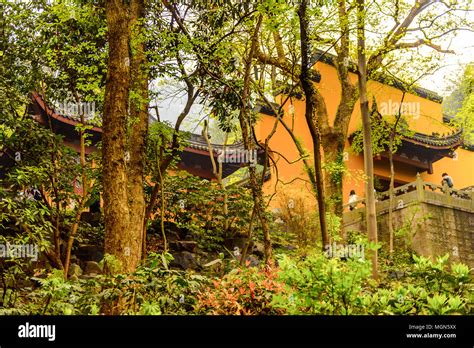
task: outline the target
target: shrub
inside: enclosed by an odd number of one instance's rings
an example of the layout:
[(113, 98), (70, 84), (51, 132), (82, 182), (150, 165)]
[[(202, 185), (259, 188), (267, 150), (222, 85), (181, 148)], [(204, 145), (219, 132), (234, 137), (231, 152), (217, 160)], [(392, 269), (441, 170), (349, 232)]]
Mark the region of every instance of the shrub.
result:
[[(207, 278), (190, 272), (175, 271), (167, 269), (170, 255), (153, 254), (134, 274), (127, 276), (122, 274), (110, 275), (101, 275), (84, 279), (72, 280), (65, 281), (61, 270), (55, 270), (45, 278), (33, 278), (39, 285), (38, 289), (20, 292), (19, 298), (16, 302), (15, 311), (7, 308), (0, 310), (0, 314), (16, 314), (33, 315), (38, 314), (61, 315), (95, 315), (100, 313), (107, 314), (141, 314), (146, 315), (169, 314), (193, 314), (198, 291), (209, 283)], [(107, 256), (108, 267), (114, 264), (112, 257)]]
[[(230, 238), (242, 231), (247, 231), (253, 202), (247, 189), (235, 186), (226, 188), (228, 196), (228, 216), (223, 215), (223, 199), (224, 193), (218, 188), (216, 183), (203, 180), (185, 173), (179, 173), (166, 179), (165, 206), (164, 217), (166, 221), (173, 222), (181, 231), (189, 232), (198, 243), (200, 248), (210, 251), (224, 251), (223, 246), (225, 238)], [(159, 226), (160, 206), (158, 201), (156, 219)], [(226, 218), (228, 223), (228, 230), (224, 230)]]
[(284, 284), (277, 280), (277, 270), (274, 268), (259, 269), (254, 267), (237, 268), (228, 273), (221, 279), (215, 279), (211, 285), (199, 293), (196, 310), (201, 313), (217, 315), (223, 315), (227, 314), (238, 315), (284, 314), (284, 310), (273, 306), (272, 301), (274, 296), (285, 291)]
[(280, 260), (279, 280), (287, 284), (286, 292), (275, 296), (273, 305), (291, 314), (342, 314), (431, 315), (464, 314), (472, 313), (472, 302), (473, 286), (469, 268), (462, 264), (454, 264), (448, 269), (448, 254), (433, 261), (421, 256), (413, 255), (413, 262), (404, 266), (408, 274), (398, 281), (383, 278), (383, 283), (378, 283), (370, 279), (370, 262), (362, 259), (351, 259), (343, 260), (335, 258), (329, 259), (316, 252), (298, 260), (284, 255)]
[(280, 229), (291, 235), (299, 247), (304, 247), (308, 245), (314, 245), (318, 239), (320, 234), (319, 233), (318, 214), (311, 203), (313, 200), (308, 199), (308, 197), (303, 195), (300, 191), (292, 190), (289, 191), (285, 189), (278, 193), (278, 205), (279, 205), (277, 217), (281, 223)]
[(355, 314), (364, 312), (363, 296), (364, 285), (371, 273), (371, 267), (370, 262), (362, 259), (351, 259), (344, 261), (336, 258), (328, 259), (319, 252), (314, 252), (302, 259), (292, 259), (284, 255), (279, 261), (281, 269), (279, 273), (279, 280), (287, 284), (287, 292), (276, 295), (274, 301), (275, 306), (286, 309), (289, 314)]

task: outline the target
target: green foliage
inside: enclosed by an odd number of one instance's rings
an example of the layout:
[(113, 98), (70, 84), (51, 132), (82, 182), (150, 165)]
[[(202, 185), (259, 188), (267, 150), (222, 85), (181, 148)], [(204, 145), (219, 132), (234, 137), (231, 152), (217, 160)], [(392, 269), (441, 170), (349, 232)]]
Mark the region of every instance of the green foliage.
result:
[[(147, 154), (146, 169), (150, 176), (151, 180), (155, 183), (160, 183), (160, 177), (166, 174), (160, 172), (160, 166), (165, 157), (172, 155), (172, 151), (171, 146), (173, 142), (173, 137), (176, 136), (177, 138), (178, 147), (175, 151), (181, 151), (186, 144), (186, 140), (182, 133), (175, 134), (174, 128), (169, 124), (165, 122), (155, 122), (150, 124), (148, 133), (146, 153)], [(180, 159), (177, 157), (172, 159), (171, 166)]]
[(336, 258), (328, 259), (320, 253), (315, 252), (300, 260), (295, 260), (284, 256), (278, 261), (281, 268), (279, 279), (288, 286), (287, 294), (278, 294), (275, 298), (275, 305), (282, 308), (286, 308), (289, 314), (355, 314), (363, 312), (364, 308), (363, 299), (363, 286), (372, 272), (369, 260), (351, 259), (345, 262)]
[[(316, 250), (303, 257), (281, 255), (278, 261), (279, 267), (236, 267), (221, 278), (212, 279), (190, 272), (169, 270), (167, 265), (173, 256), (166, 254), (153, 254), (131, 275), (102, 275), (65, 281), (62, 271), (54, 270), (45, 277), (36, 277), (32, 279), (40, 285), (34, 290), (9, 289), (3, 298), (0, 314), (40, 314), (69, 315), (73, 314), (94, 315), (101, 313), (154, 315), (169, 314), (212, 314), (223, 315), (294, 314), (314, 314), (431, 315), (468, 314), (473, 312), (473, 283), (469, 268), (463, 264), (448, 265), (448, 256), (439, 257), (435, 261), (419, 256), (402, 260), (393, 267), (405, 269), (405, 275), (398, 279), (382, 278), (380, 283), (371, 280), (371, 261), (359, 258), (327, 258)], [(110, 265), (113, 260), (107, 257)]]
[(103, 246), (104, 242), (104, 228), (102, 220), (98, 226), (93, 226), (86, 222), (80, 222), (75, 240), (75, 242), (82, 244), (86, 244), (99, 246)]
[(342, 218), (330, 212), (326, 212), (326, 218), (328, 230), (328, 233), (330, 237), (333, 241), (338, 242), (342, 239), (341, 232)]
[[(79, 182), (79, 175), (81, 167), (77, 160), (77, 153), (64, 145), (62, 136), (55, 134), (28, 117), (17, 119), (9, 116), (4, 122), (4, 127), (0, 129), (0, 137), (6, 140), (1, 144), (7, 160), (2, 162), (6, 165), (1, 169), (6, 177), (2, 180), (0, 210), (0, 224), (6, 232), (38, 236), (36, 241), (43, 250), (46, 241), (52, 244), (53, 232), (57, 231), (61, 239), (67, 239), (67, 234), (74, 219), (75, 210), (82, 198), (81, 194), (74, 190), (74, 185)], [(100, 188), (99, 174), (100, 170), (100, 162), (97, 154), (90, 156), (84, 170), (88, 182), (93, 184), (88, 191), (97, 192)], [(81, 222), (80, 227), (80, 236), (86, 227)], [(36, 198), (32, 194), (32, 190), (36, 190)], [(14, 131), (10, 134), (5, 131), (9, 129)], [(92, 160), (97, 164), (92, 167)]]
[[(37, 24), (38, 39), (44, 41), (39, 45), (43, 60), (44, 79), (47, 85), (46, 98), (56, 102), (70, 100), (76, 102), (96, 102), (98, 112), (102, 104), (103, 90), (105, 82), (107, 54), (106, 45), (106, 34), (105, 11), (104, 7), (97, 4), (80, 1), (70, 1), (66, 2), (56, 2), (46, 7), (39, 17)], [(98, 119), (94, 121), (101, 123)]]
[[(31, 101), (31, 91), (41, 92), (51, 107), (70, 102), (78, 103), (89, 102), (100, 108), (105, 80), (106, 67), (105, 12), (103, 6), (82, 1), (50, 2), (35, 2), (8, 2), (4, 4), (7, 22), (3, 34), (9, 40), (2, 40), (1, 54), (3, 63), (1, 69), (0, 99), (5, 107), (0, 111), (2, 123), (0, 127), (0, 154), (4, 167), (0, 171), (6, 175), (2, 180), (2, 186), (7, 187), (4, 200), (10, 203), (3, 206), (0, 224), (5, 223), (7, 232), (33, 234), (51, 244), (53, 229), (59, 239), (66, 240), (72, 224), (76, 222), (74, 216), (82, 197), (73, 188), (81, 184), (79, 177), (82, 170), (77, 153), (63, 144), (63, 138), (31, 118), (37, 111), (26, 107)], [(90, 191), (97, 192), (100, 166), (97, 155), (89, 155), (84, 170), (88, 183), (94, 182), (95, 187), (90, 187)], [(31, 189), (41, 190), (39, 200), (35, 202), (16, 204), (11, 203)], [(76, 131), (85, 131), (86, 146), (90, 144), (89, 133), (90, 125), (78, 125)], [(60, 251), (57, 247), (55, 263), (60, 263)], [(40, 242), (40, 248), (44, 249), (45, 242)]]
[[(249, 223), (252, 206), (252, 202), (249, 191), (240, 187), (232, 186), (227, 188), (229, 216), (224, 216), (223, 209), (223, 193), (216, 183), (203, 180), (185, 173), (180, 172), (176, 175), (167, 177), (165, 183), (165, 221), (173, 222), (177, 227), (194, 235), (195, 239), (203, 250), (222, 250), (223, 241), (246, 229)], [(224, 229), (225, 218), (229, 220), (229, 231)], [(161, 206), (158, 202), (156, 210), (160, 211)], [(155, 216), (159, 219), (160, 213)]]
[(328, 259), (318, 254), (312, 254), (300, 260), (284, 256), (279, 263), (281, 268), (279, 279), (288, 285), (286, 293), (275, 297), (274, 304), (279, 308), (284, 308), (289, 314), (404, 314), (434, 315), (453, 314), (466, 314), (472, 312), (472, 295), (473, 287), (472, 278), (466, 265), (460, 264), (453, 264), (450, 271), (447, 266), (448, 256), (440, 257), (434, 262), (426, 258), (414, 255), (413, 262), (404, 265), (406, 276), (400, 280), (385, 279), (378, 285), (370, 279), (370, 262), (363, 260), (349, 259), (345, 261), (333, 258)]
[(16, 289), (23, 287), (28, 281), (34, 270), (41, 252), (50, 249), (51, 245), (51, 235), (53, 230), (53, 226), (49, 218), (50, 212), (48, 208), (42, 203), (24, 196), (19, 196), (15, 197), (11, 192), (0, 186), (0, 230), (0, 245), (4, 248), (8, 248), (8, 246), (21, 246), (30, 248), (31, 252), (23, 257), (5, 257), (9, 255), (0, 256), (0, 283), (3, 289), (1, 292), (0, 303), (6, 308), (14, 310), (16, 304), (17, 296)]
[(342, 153), (338, 153), (337, 158), (335, 161), (331, 162), (325, 162), (322, 167), (330, 176), (332, 182), (338, 184), (342, 184), (342, 180), (344, 176), (347, 172), (347, 169), (344, 163), (343, 159), (343, 155)]
[(418, 207), (412, 211), (412, 215), (408, 217), (404, 220), (402, 225), (394, 231), (395, 242), (399, 241), (399, 246), (400, 250), (411, 250), (412, 241), (418, 231), (423, 227), (427, 220), (432, 219), (430, 214), (420, 215), (420, 208)]
[[(377, 109), (377, 105), (374, 99), (371, 113), (370, 122), (372, 145), (372, 150), (374, 155), (378, 155), (386, 151), (390, 151), (390, 141), (391, 133), (395, 125), (396, 119), (392, 119), (389, 115), (381, 115)], [(398, 121), (392, 146), (392, 152), (395, 153), (401, 144), (401, 139), (400, 135), (405, 135), (409, 134), (408, 126), (406, 120), (401, 116), (399, 121)], [(354, 153), (359, 154), (363, 152), (363, 137), (362, 126), (354, 133), (351, 148)]]
[[(171, 270), (167, 270), (161, 263), (162, 257), (169, 260), (169, 255), (156, 254), (147, 260), (143, 266), (139, 267), (135, 273), (127, 276), (120, 274), (99, 276), (65, 281), (62, 271), (55, 270), (44, 278), (32, 278), (40, 284), (38, 288), (27, 293), (17, 292), (15, 311), (11, 308), (0, 308), (0, 314), (9, 314), (13, 313), (29, 315), (40, 314), (63, 315), (96, 315), (100, 313), (117, 314), (139, 314), (148, 315), (171, 314), (193, 314), (197, 291), (208, 284), (207, 278), (199, 275)], [(111, 257), (106, 257), (109, 267), (113, 261)]]
[(114, 255), (106, 254), (105, 254), (103, 259), (100, 261), (100, 265), (102, 269), (103, 269), (105, 274), (112, 275), (117, 275), (122, 268), (122, 266), (121, 261), (117, 259)]
[(447, 114), (451, 119), (451, 124), (458, 128), (463, 128), (463, 135), (465, 144), (470, 145), (474, 144), (474, 67), (474, 63), (468, 64), (460, 81), (450, 96), (446, 97), (443, 101), (443, 112)]
[(408, 272), (404, 283), (394, 282), (391, 287), (392, 294), (395, 293), (403, 304), (392, 302), (387, 307), (385, 302), (381, 302), (381, 307), (385, 306), (388, 314), (433, 314), (437, 315), (444, 314), (469, 314), (472, 310), (472, 294), (473, 288), (472, 279), (469, 273), (469, 269), (466, 265), (460, 264), (452, 264), (450, 272), (448, 265), (448, 254), (433, 261), (425, 257), (413, 255), (414, 263)]

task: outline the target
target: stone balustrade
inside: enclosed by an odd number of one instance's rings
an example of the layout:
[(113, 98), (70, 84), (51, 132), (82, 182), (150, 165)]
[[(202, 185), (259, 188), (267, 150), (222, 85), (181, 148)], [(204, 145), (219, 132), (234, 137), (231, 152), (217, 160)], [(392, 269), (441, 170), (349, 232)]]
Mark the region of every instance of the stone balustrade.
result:
[[(376, 202), (378, 239), (383, 245), (383, 249), (388, 247), (390, 237), (389, 228), (391, 223), (394, 231), (403, 231), (403, 237), (395, 237), (395, 249), (402, 245), (399, 238), (407, 240), (412, 250), (420, 255), (434, 258), (449, 253), (451, 262), (462, 262), (474, 269), (474, 189), (471, 187), (459, 190), (423, 181), (418, 174), (416, 181), (396, 188), (393, 193), (392, 206), (392, 218), (389, 214), (390, 200), (390, 194), (386, 192), (378, 193)], [(357, 207), (351, 211), (348, 204), (344, 204), (343, 222), (342, 226), (343, 232), (356, 231), (365, 232), (366, 228), (364, 198), (354, 203)]]
[[(449, 207), (459, 208), (460, 210), (474, 211), (474, 188), (470, 187), (465, 189), (456, 189), (428, 182), (424, 182), (418, 173), (416, 181), (395, 188), (393, 192), (392, 209), (400, 209), (413, 202), (422, 202)], [(389, 209), (390, 201), (390, 191), (376, 192), (377, 208), (377, 212), (381, 212)], [(343, 205), (343, 211), (351, 214), (359, 211), (365, 208), (365, 198), (362, 198), (351, 204), (348, 203)], [(350, 208), (351, 206), (355, 207), (351, 212)]]

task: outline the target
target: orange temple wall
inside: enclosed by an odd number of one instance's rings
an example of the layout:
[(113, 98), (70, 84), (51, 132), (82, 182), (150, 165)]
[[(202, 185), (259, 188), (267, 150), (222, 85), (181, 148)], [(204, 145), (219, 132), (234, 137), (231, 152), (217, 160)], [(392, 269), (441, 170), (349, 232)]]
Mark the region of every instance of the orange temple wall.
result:
[[(284, 161), (283, 156), (291, 163), (299, 158), (299, 154), (291, 138), (282, 125), (278, 124), (276, 132), (269, 143), (270, 149), (283, 155), (274, 154), (273, 158), (277, 163), (279, 179), (284, 182), (294, 181), (290, 184), (285, 185), (285, 191), (308, 198), (314, 205), (314, 200), (303, 165), (302, 160), (291, 164)], [(411, 130), (426, 134), (434, 132), (441, 134), (449, 134), (453, 130), (443, 123), (442, 114), (442, 107), (440, 103), (412, 94), (406, 93), (403, 102), (413, 107), (412, 111), (420, 111), (405, 116)], [(453, 158), (443, 158), (433, 164), (433, 175), (422, 171), (421, 176), (423, 180), (439, 184), (441, 180), (441, 173), (446, 172), (452, 176), (456, 189), (474, 185), (474, 152), (458, 147), (456, 151), (457, 156)], [(340, 97), (341, 89), (336, 70), (333, 66), (320, 62), (315, 65), (322, 77), (317, 85), (326, 102), (329, 118), (329, 125), (333, 124)], [(285, 105), (283, 119), (291, 128), (311, 155), (312, 162), (312, 139), (304, 115), (305, 109), (304, 100), (292, 98)], [(343, 180), (343, 203), (347, 202), (350, 190), (354, 189), (359, 196), (364, 196), (363, 157), (352, 152), (348, 141), (346, 141), (345, 154), (347, 173)], [(376, 81), (369, 81), (368, 85), (369, 101), (375, 96), (379, 111), (383, 105), (388, 109), (393, 103), (402, 101), (403, 92), (396, 88)], [(395, 162), (395, 180), (401, 184), (414, 181), (418, 170), (410, 165)], [(277, 121), (276, 117), (262, 114), (256, 129), (258, 140), (263, 141), (270, 132)], [(381, 178), (390, 178), (390, 172), (387, 160), (374, 158), (374, 165), (375, 175)], [(348, 136), (361, 126), (361, 120), (359, 102), (356, 102), (349, 126)], [(274, 194), (277, 178), (276, 169), (272, 168), (272, 179), (264, 184), (265, 194)], [(278, 200), (274, 199), (270, 205), (274, 207), (278, 205)], [(350, 74), (354, 84), (357, 80), (356, 74)], [(305, 178), (305, 182), (296, 178)], [(294, 108), (293, 112), (289, 111)]]

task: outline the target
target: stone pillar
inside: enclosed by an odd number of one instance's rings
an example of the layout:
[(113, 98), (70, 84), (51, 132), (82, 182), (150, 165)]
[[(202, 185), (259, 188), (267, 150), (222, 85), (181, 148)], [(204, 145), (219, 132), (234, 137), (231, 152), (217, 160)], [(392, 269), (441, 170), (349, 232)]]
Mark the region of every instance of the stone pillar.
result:
[(419, 202), (423, 202), (424, 200), (424, 188), (423, 181), (421, 177), (419, 172), (417, 172), (415, 185), (416, 183), (417, 198)]
[(473, 212), (474, 210), (474, 189), (473, 187), (470, 191), (470, 206), (472, 210)]

